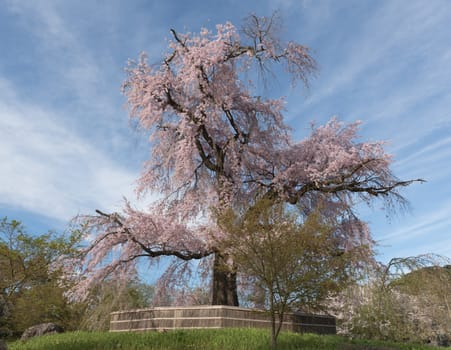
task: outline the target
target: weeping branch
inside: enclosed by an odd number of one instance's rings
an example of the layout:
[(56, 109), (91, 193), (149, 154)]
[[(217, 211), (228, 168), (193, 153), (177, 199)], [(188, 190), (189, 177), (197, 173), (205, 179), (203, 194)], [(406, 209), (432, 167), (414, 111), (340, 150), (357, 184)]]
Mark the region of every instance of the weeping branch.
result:
[(145, 256), (153, 258), (163, 256), (174, 256), (180, 259), (185, 261), (202, 259), (203, 258), (213, 254), (215, 250), (206, 250), (197, 252), (193, 252), (185, 249), (173, 249), (166, 247), (163, 245), (159, 245), (156, 247), (152, 247), (143, 243), (136, 238), (128, 227), (122, 222), (117, 214), (108, 214), (101, 211), (97, 209), (96, 212), (100, 215), (106, 218), (117, 225), (129, 236), (131, 241), (138, 245), (146, 254), (136, 255), (135, 258)]

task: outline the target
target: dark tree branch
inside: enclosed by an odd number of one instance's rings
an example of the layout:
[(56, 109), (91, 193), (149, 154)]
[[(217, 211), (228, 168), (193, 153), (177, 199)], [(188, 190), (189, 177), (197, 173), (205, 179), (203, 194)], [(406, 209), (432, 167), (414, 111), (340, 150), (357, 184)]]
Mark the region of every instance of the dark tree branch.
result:
[(392, 194), (395, 189), (399, 187), (405, 187), (415, 182), (422, 183), (426, 181), (422, 179), (415, 179), (415, 180), (391, 182), (391, 184), (376, 186), (365, 186), (365, 182), (352, 182), (337, 184), (328, 184), (323, 186), (312, 183), (305, 184), (297, 191), (289, 196), (289, 204), (296, 204), (307, 192), (314, 191), (331, 194), (334, 193), (344, 192), (355, 193), (366, 193), (375, 197), (382, 196), (386, 196)]
[(144, 256), (151, 257), (170, 256), (174, 256), (182, 260), (188, 261), (190, 260), (201, 259), (210, 255), (214, 253), (214, 250), (208, 250), (197, 252), (192, 252), (187, 250), (175, 249), (166, 249), (165, 247), (157, 248), (160, 250), (155, 250), (136, 239), (128, 227), (125, 226), (116, 214), (108, 214), (101, 211), (97, 209), (96, 212), (100, 215), (107, 218), (115, 223), (123, 229), (127, 234), (130, 238), (130, 240), (139, 246), (147, 254), (137, 255), (135, 257)]

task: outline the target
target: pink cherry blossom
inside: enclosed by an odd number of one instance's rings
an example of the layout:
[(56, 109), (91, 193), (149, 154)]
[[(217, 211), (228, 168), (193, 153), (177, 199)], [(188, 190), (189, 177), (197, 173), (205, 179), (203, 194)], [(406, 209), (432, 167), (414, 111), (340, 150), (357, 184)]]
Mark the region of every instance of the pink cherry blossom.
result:
[[(285, 107), (283, 98), (271, 99), (256, 95), (255, 83), (245, 73), (257, 67), (265, 71), (273, 64), (283, 64), (294, 82), (300, 81), (306, 84), (310, 75), (315, 69), (315, 63), (306, 47), (293, 42), (285, 44), (273, 33), (267, 19), (252, 16), (243, 36), (231, 23), (216, 26), (216, 33), (203, 28), (199, 34), (179, 34), (172, 30), (173, 38), (168, 45), (168, 51), (159, 64), (149, 64), (147, 54), (141, 54), (137, 62), (131, 61), (126, 69), (127, 77), (123, 85), (131, 119), (149, 136), (150, 154), (138, 182), (137, 193), (142, 196), (148, 193), (158, 193), (163, 197), (143, 212), (126, 203), (122, 213), (109, 214), (98, 211), (96, 215), (80, 217), (86, 231), (93, 239), (81, 254), (78, 266), (80, 281), (73, 290), (73, 297), (83, 298), (92, 285), (108, 277), (125, 279), (135, 274), (137, 259), (146, 256), (154, 266), (160, 257), (175, 257), (159, 284), (167, 289), (176, 275), (187, 274), (189, 261), (222, 256), (216, 245), (227, 233), (218, 229), (210, 209), (232, 207), (260, 196), (273, 196), (299, 206), (306, 214), (320, 205), (325, 214), (341, 218), (337, 231), (344, 249), (372, 242), (367, 226), (355, 216), (352, 209), (357, 198), (370, 202), (375, 198), (383, 198), (388, 205), (403, 199), (397, 190), (411, 183), (397, 180), (389, 169), (391, 157), (385, 153), (382, 142), (360, 142), (357, 135), (359, 123), (345, 125), (334, 118), (325, 125), (313, 129), (310, 136), (298, 142), (293, 141), (282, 114)], [(236, 274), (228, 274), (232, 288), (236, 282)], [(75, 264), (68, 264), (73, 273)]]

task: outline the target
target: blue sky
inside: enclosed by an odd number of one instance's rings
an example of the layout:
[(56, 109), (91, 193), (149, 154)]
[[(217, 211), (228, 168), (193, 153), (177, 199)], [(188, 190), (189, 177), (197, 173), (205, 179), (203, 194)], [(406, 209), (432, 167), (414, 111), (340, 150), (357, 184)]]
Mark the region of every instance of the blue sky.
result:
[(387, 151), (394, 155), (393, 171), (401, 179), (425, 178), (428, 183), (412, 185), (403, 192), (411, 204), (411, 211), (388, 217), (377, 202), (372, 209), (360, 208), (361, 216), (370, 223), (374, 238), (379, 242), (378, 258), (386, 263), (390, 258), (430, 252), (451, 256), (451, 29), (451, 3), (445, 0), (335, 1), (291, 0), (229, 1), (181, 1), (121, 0), (97, 1), (48, 0), (29, 1), (0, 0), (0, 217), (7, 216), (22, 221), (30, 232), (63, 231), (71, 217), (79, 213), (93, 213), (94, 209), (120, 210), (123, 196), (134, 198), (134, 182), (149, 151), (145, 136), (130, 128), (120, 86), (125, 77), (124, 68), (129, 58), (136, 59), (140, 51), (147, 51), (151, 61), (159, 61), (171, 29), (196, 32), (202, 27), (213, 28), (215, 24), (230, 21), (238, 26), (247, 14), (268, 15), (278, 8), (284, 21), (283, 39), (297, 41), (311, 48), (320, 69), (309, 90), (291, 89), (287, 80), (277, 80), (270, 94), (287, 96), (286, 117), (298, 140), (307, 134), (310, 121), (322, 124), (335, 115), (345, 121), (363, 120), (361, 135), (364, 140), (387, 140)]

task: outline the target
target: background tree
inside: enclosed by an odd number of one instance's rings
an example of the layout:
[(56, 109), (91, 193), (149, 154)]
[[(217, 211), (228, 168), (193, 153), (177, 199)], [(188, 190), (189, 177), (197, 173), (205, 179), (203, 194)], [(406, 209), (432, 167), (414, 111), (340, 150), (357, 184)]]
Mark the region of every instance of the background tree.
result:
[[(64, 262), (69, 271), (77, 268), (83, 270), (83, 278), (74, 290), (73, 297), (83, 298), (91, 287), (105, 278), (125, 279), (136, 274), (137, 258), (148, 257), (154, 264), (161, 257), (173, 257), (168, 270), (174, 274), (185, 272), (190, 261), (212, 257), (212, 304), (238, 305), (236, 271), (233, 262), (215, 244), (230, 233), (220, 230), (211, 214), (210, 208), (232, 208), (239, 202), (252, 202), (258, 194), (271, 199), (277, 198), (299, 206), (305, 216), (320, 204), (326, 215), (338, 218), (341, 229), (341, 245), (351, 248), (362, 239), (370, 239), (367, 231), (352, 210), (356, 197), (370, 203), (375, 198), (382, 198), (388, 206), (403, 199), (397, 191), (412, 181), (398, 181), (389, 170), (390, 156), (386, 154), (380, 142), (370, 143), (358, 142), (356, 135), (358, 124), (345, 125), (334, 119), (325, 125), (312, 130), (312, 134), (303, 141), (293, 142), (282, 115), (284, 99), (271, 99), (260, 95), (261, 91), (252, 79), (256, 71), (269, 72), (273, 64), (283, 64), (293, 84), (300, 81), (306, 84), (316, 65), (307, 48), (295, 42), (284, 42), (276, 35), (280, 23), (276, 15), (269, 18), (251, 15), (240, 32), (230, 23), (217, 25), (215, 34), (204, 28), (197, 34), (180, 34), (171, 29), (173, 38), (159, 64), (149, 65), (144, 53), (137, 62), (130, 62), (124, 87), (131, 118), (140, 128), (149, 134), (152, 152), (139, 180), (137, 190), (142, 196), (147, 192), (160, 193), (162, 198), (144, 211), (137, 210), (127, 203), (123, 212), (110, 214), (97, 211), (97, 215), (79, 217), (87, 233), (96, 237), (90, 246), (82, 251), (79, 259)], [(164, 278), (172, 278), (166, 272)]]
[(12, 310), (10, 319), (10, 323), (14, 331), (14, 335), (19, 335), (29, 327), (37, 324), (49, 322), (55, 323), (67, 330), (75, 330), (79, 329), (80, 322), (83, 316), (83, 309), (82, 305), (78, 304), (69, 303), (64, 295), (65, 289), (60, 286), (56, 276), (49, 276), (48, 282), (33, 282), (32, 286), (25, 288), (14, 297)]
[(374, 271), (366, 284), (353, 286), (347, 290), (346, 294), (336, 306), (340, 313), (336, 315), (341, 319), (344, 332), (355, 337), (398, 341), (429, 342), (449, 346), (451, 330), (449, 296), (451, 292), (451, 272), (448, 258), (430, 254), (426, 254), (413, 257), (401, 258), (394, 258), (386, 265), (381, 265)]
[(69, 303), (65, 295), (70, 286), (64, 286), (60, 284), (61, 271), (55, 268), (61, 256), (69, 256), (77, 252), (76, 248), (80, 243), (80, 232), (74, 230), (68, 236), (51, 233), (40, 235), (28, 234), (23, 226), (19, 221), (3, 218), (0, 222), (0, 285), (1, 289), (0, 298), (0, 337), (7, 336), (19, 336), (27, 328), (33, 325), (46, 322), (55, 322), (67, 330), (108, 330), (110, 313), (122, 309), (146, 307), (150, 304), (153, 296), (153, 287), (135, 280), (131, 281), (125, 285), (117, 281), (109, 280), (104, 281), (91, 291), (83, 303)]
[(10, 328), (8, 323), (10, 310), (10, 306), (5, 299), (3, 295), (0, 295), (0, 340), (9, 335), (10, 333)]
[(152, 302), (154, 290), (152, 286), (146, 284), (138, 281), (131, 281), (124, 286), (116, 281), (104, 281), (91, 291), (89, 296), (83, 306), (83, 314), (81, 318), (79, 328), (91, 331), (105, 331), (109, 330), (110, 324), (110, 314), (115, 311), (148, 307)]
[(290, 212), (284, 203), (263, 199), (240, 214), (230, 210), (219, 215), (219, 226), (230, 233), (226, 239), (221, 241), (221, 248), (234, 262), (240, 272), (253, 278), (256, 284), (265, 291), (267, 306), (270, 314), (272, 347), (276, 348), (277, 338), (281, 329), (286, 311), (301, 309), (305, 311), (324, 309), (324, 300), (335, 294), (356, 277), (355, 269), (367, 260), (371, 260), (371, 249), (366, 241), (346, 251), (338, 237), (333, 221), (327, 218), (322, 218), (318, 211), (311, 213), (304, 221), (300, 221), (299, 216), (292, 207)]
[[(412, 301), (412, 321), (418, 325), (419, 331), (417, 334), (421, 336), (422, 341), (434, 343), (438, 345), (447, 346), (451, 346), (451, 269), (450, 260), (442, 257), (433, 259), (434, 264), (429, 263), (427, 266), (423, 266), (403, 275), (393, 283), (394, 287), (401, 293), (409, 296)], [(444, 260), (449, 265), (443, 265)]]
[(52, 264), (62, 255), (68, 256), (74, 251), (74, 247), (78, 242), (80, 236), (76, 233), (70, 236), (58, 235), (52, 232), (41, 235), (34, 235), (28, 234), (23, 226), (19, 221), (3, 218), (0, 222), (0, 294), (3, 307), (0, 315), (3, 326), (3, 332), (9, 335), (20, 335), (24, 329), (34, 324), (48, 321), (56, 322), (68, 329), (75, 329), (77, 322), (76, 306), (68, 304), (63, 294), (66, 290), (58, 285), (59, 272), (51, 270)]

